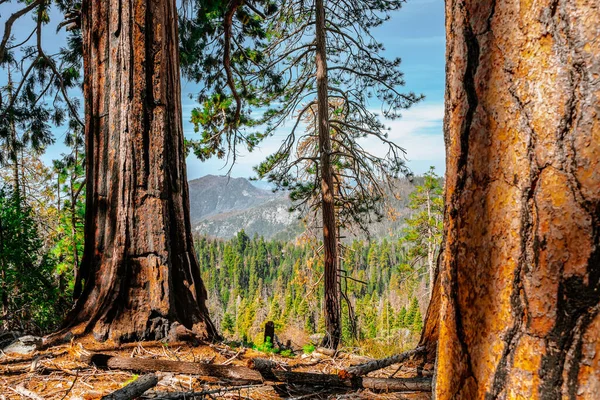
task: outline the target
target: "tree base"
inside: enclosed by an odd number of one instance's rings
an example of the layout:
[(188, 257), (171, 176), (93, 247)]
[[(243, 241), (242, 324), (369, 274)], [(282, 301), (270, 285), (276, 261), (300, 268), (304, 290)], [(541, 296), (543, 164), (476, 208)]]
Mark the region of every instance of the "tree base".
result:
[[(62, 329), (43, 338), (43, 342), (38, 349), (44, 349), (84, 338), (88, 338), (99, 343), (113, 343), (117, 345), (134, 342), (148, 342), (157, 341), (169, 343), (187, 343), (194, 346), (197, 346), (220, 339), (217, 337), (208, 337), (205, 333), (205, 329), (190, 330), (178, 322), (171, 322), (167, 329), (167, 325), (162, 325), (160, 330), (156, 331), (138, 332), (128, 332), (128, 334), (123, 336), (109, 335), (111, 336), (99, 335), (95, 331), (87, 329), (86, 324), (80, 324), (70, 327)], [(158, 332), (167, 332), (167, 335), (157, 335)], [(147, 339), (138, 339), (144, 337)]]

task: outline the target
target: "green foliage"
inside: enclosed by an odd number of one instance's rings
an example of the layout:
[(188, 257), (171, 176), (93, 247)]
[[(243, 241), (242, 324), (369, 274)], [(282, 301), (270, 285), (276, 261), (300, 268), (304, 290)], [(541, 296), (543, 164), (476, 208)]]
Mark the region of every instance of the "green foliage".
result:
[(279, 353), (279, 349), (278, 349), (273, 346), (272, 340), (268, 335), (266, 339), (262, 344), (256, 345), (253, 348), (254, 350), (270, 354), (274, 354)]
[(430, 167), (429, 171), (422, 177), (423, 183), (416, 186), (416, 190), (410, 194), (410, 200), (409, 207), (413, 210), (413, 214), (406, 220), (407, 228), (405, 229), (403, 241), (408, 247), (407, 262), (414, 266), (423, 259), (427, 259), (429, 264), (429, 269), (433, 268), (432, 264), (439, 249), (441, 244), (443, 229), (443, 183), (441, 178), (436, 175), (434, 167)]
[(399, 328), (406, 328), (406, 320), (407, 312), (406, 307), (403, 306), (398, 314), (396, 321), (397, 321), (395, 325)]
[(30, 207), (24, 203), (21, 197), (7, 189), (0, 190), (0, 325), (5, 329), (25, 329), (29, 331), (41, 333), (56, 326), (62, 316), (65, 304), (62, 294), (54, 282), (52, 274), (54, 269), (52, 257), (45, 252), (43, 241), (38, 232), (38, 224)]
[[(63, 168), (66, 172), (51, 171), (38, 160), (40, 156), (55, 139), (50, 128), (68, 124), (67, 145), (82, 155), (81, 125), (77, 112), (80, 105), (75, 96), (69, 99), (70, 92), (80, 88), (82, 73), (82, 36), (77, 25), (68, 33), (65, 45), (57, 50), (55, 42), (52, 51), (45, 51), (48, 23), (58, 15), (75, 12), (81, 8), (79, 0), (41, 1), (20, 19), (7, 34), (9, 41), (1, 49), (0, 65), (8, 79), (0, 89), (0, 179), (12, 187), (12, 192), (2, 191), (2, 208), (1, 271), (4, 276), (0, 280), (2, 303), (1, 328), (18, 329), (40, 334), (53, 330), (70, 306), (73, 271), (77, 266), (76, 257), (82, 250), (83, 203), (66, 201), (65, 185), (69, 184), (71, 193), (80, 189), (83, 172), (83, 156), (78, 160), (64, 160)], [(22, 0), (15, 2), (15, 12), (34, 2)], [(29, 23), (33, 29), (14, 30), (22, 22)], [(5, 168), (13, 170), (12, 177), (5, 174)], [(50, 7), (56, 5), (59, 12), (51, 12)], [(79, 130), (79, 145), (74, 138)]]
[[(267, 241), (257, 236), (251, 238), (242, 231), (234, 238), (225, 241), (201, 237), (194, 239), (202, 276), (212, 297), (208, 308), (212, 315), (222, 315), (218, 329), (229, 339), (258, 343), (262, 340), (264, 322), (273, 320), (278, 336), (287, 332), (302, 332), (306, 335), (324, 332), (324, 320), (320, 308), (323, 292), (319, 282), (323, 269), (322, 260), (314, 255), (319, 243), (307, 241), (288, 243), (275, 240)], [(406, 243), (399, 239), (376, 242), (356, 241), (349, 245), (351, 250), (341, 266), (351, 278), (366, 282), (366, 285), (348, 279), (348, 292), (354, 311), (354, 320), (361, 340), (385, 337), (394, 337), (399, 328), (407, 328), (416, 332), (415, 320), (421, 320), (416, 294), (420, 277), (406, 264)], [(342, 327), (344, 343), (354, 343), (355, 339), (347, 305), (342, 303)], [(399, 305), (397, 299), (407, 298), (406, 303)], [(257, 347), (265, 352), (264, 344)], [(405, 318), (410, 308), (410, 318)], [(392, 266), (405, 265), (402, 269)]]
[(288, 349), (287, 349), (280, 351), (279, 355), (283, 357), (293, 357), (293, 353), (292, 350)]
[(419, 308), (419, 304), (417, 298), (413, 297), (411, 301), (410, 306), (408, 310), (404, 319), (404, 326), (412, 330), (420, 326), (422, 329), (422, 317)]
[(200, 139), (187, 139), (186, 146), (202, 160), (215, 156), (222, 158), (231, 154), (235, 157), (238, 145), (242, 145), (251, 150), (265, 137), (264, 133), (248, 131), (264, 123), (270, 114), (258, 112), (261, 107), (267, 107), (282, 91), (282, 76), (272, 67), (265, 53), (269, 51), (270, 44), (268, 40), (273, 38), (272, 29), (268, 21), (277, 10), (276, 2), (271, 0), (255, 0), (250, 3), (209, 0), (188, 0), (185, 5), (179, 19), (180, 45), (180, 58), (183, 76), (202, 85), (196, 99), (200, 105), (192, 110), (191, 119), (196, 131), (200, 133)]
[(84, 142), (82, 128), (71, 120), (70, 128), (65, 139), (65, 144), (71, 148), (71, 153), (62, 155), (62, 158), (53, 162), (53, 171), (56, 175), (56, 187), (60, 194), (58, 217), (58, 223), (55, 230), (55, 238), (52, 252), (57, 262), (55, 270), (59, 280), (66, 282), (65, 293), (70, 297), (73, 291), (75, 272), (79, 267), (83, 253), (84, 241), (85, 199)]
[(121, 386), (124, 387), (136, 381), (139, 377), (139, 375), (137, 374), (132, 374), (131, 378), (124, 382)]
[[(407, 219), (408, 228), (406, 230), (405, 240), (412, 244), (409, 254), (413, 257), (418, 256), (425, 256), (427, 249), (427, 244), (430, 242), (437, 246), (441, 243), (443, 207), (443, 186), (441, 178), (435, 172), (435, 167), (430, 167), (429, 171), (424, 175), (422, 184), (416, 186), (416, 190), (410, 194), (410, 201), (409, 206), (414, 212), (411, 217)], [(432, 237), (428, 236), (431, 231)]]
[(312, 344), (308, 344), (303, 346), (303, 350), (304, 354), (310, 354), (314, 352), (315, 350), (315, 346)]
[(419, 333), (422, 331), (423, 327), (423, 321), (422, 316), (419, 310), (418, 309), (416, 313), (415, 314), (413, 323), (410, 329), (414, 332)]
[(234, 332), (234, 327), (235, 327), (233, 318), (231, 314), (226, 312), (223, 317), (222, 326), (221, 326), (224, 332), (229, 334), (233, 334)]
[(72, 120), (64, 143), (71, 148), (72, 152), (55, 161), (53, 169), (49, 169), (38, 160), (38, 154), (35, 149), (21, 149), (14, 158), (10, 155), (8, 168), (12, 173), (0, 173), (0, 177), (6, 184), (19, 190), (3, 191), (3, 216), (1, 245), (7, 253), (3, 253), (2, 270), (7, 279), (1, 279), (4, 293), (9, 299), (2, 303), (4, 317), (3, 326), (43, 334), (55, 328), (71, 304), (74, 274), (79, 265), (83, 248), (84, 197), (85, 191), (83, 186), (84, 174), (83, 140), (82, 129)]

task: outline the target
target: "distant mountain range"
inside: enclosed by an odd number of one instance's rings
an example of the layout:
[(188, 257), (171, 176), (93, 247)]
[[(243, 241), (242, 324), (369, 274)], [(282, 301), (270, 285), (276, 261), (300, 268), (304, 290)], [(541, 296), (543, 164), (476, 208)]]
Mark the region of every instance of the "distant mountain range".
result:
[(275, 193), (269, 190), (260, 189), (244, 178), (229, 178), (225, 176), (209, 175), (189, 182), (191, 219), (193, 228), (197, 233), (220, 238), (230, 238), (243, 228), (249, 236), (257, 234), (267, 239), (278, 238), (286, 240), (297, 236), (300, 232), (300, 224), (297, 213), (289, 213), (291, 203), (286, 193), (279, 192)]
[[(226, 239), (236, 235), (242, 228), (250, 236), (257, 234), (268, 239), (290, 240), (303, 233), (303, 226), (297, 213), (290, 213), (291, 202), (285, 192), (274, 193), (269, 190), (262, 189), (255, 186), (248, 180), (243, 178), (229, 178), (225, 176), (208, 175), (189, 182), (191, 220), (194, 231), (199, 234)], [(397, 218), (384, 221), (372, 225), (371, 233), (376, 237), (380, 237), (394, 235), (403, 223), (405, 217), (409, 210), (406, 206), (409, 194), (414, 186), (406, 180), (399, 180), (394, 192), (400, 199), (392, 201)]]

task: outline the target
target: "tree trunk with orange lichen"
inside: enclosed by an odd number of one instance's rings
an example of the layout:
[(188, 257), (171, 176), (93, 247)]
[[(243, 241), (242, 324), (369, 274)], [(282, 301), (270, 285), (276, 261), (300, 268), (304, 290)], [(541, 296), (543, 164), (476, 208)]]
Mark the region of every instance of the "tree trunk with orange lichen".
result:
[(117, 341), (156, 340), (181, 332), (209, 340), (217, 335), (205, 305), (207, 294), (201, 279), (192, 241), (182, 129), (176, 0), (127, 1), (123, 0), (84, 0), (82, 6), (82, 23), (85, 83), (87, 203), (84, 258), (75, 285), (76, 306), (67, 318), (67, 328), (80, 332), (92, 332), (98, 340), (112, 339)]
[(563, 398), (593, 399), (600, 393), (600, 197), (600, 7), (595, 0), (570, 1), (566, 0), (514, 1), (447, 0), (446, 5), (447, 52), (447, 76), (445, 134), (447, 153), (445, 244), (441, 271), (442, 297), (437, 365), (436, 394), (439, 399)]

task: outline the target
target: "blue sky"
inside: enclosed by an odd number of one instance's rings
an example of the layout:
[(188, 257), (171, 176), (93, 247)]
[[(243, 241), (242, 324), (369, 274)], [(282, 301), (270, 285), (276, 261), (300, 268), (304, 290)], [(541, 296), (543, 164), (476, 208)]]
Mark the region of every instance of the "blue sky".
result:
[[(445, 169), (445, 154), (442, 130), (444, 87), (445, 40), (444, 23), (444, 0), (408, 0), (401, 10), (392, 14), (391, 19), (373, 32), (375, 37), (384, 44), (386, 57), (402, 57), (401, 69), (405, 74), (406, 85), (404, 89), (424, 94), (426, 99), (409, 110), (404, 111), (401, 119), (385, 122), (390, 128), (390, 138), (407, 150), (408, 165), (417, 175), (424, 172), (433, 164), (440, 175)], [(234, 177), (249, 177), (253, 175), (252, 167), (278, 148), (279, 142), (285, 133), (268, 139), (253, 153), (242, 153), (231, 173)], [(224, 160), (213, 159), (203, 162), (191, 155), (187, 160), (188, 168), (188, 178), (193, 179), (209, 174), (225, 174), (230, 167), (224, 167)], [(186, 135), (194, 138), (193, 127), (189, 122), (190, 111), (196, 104), (188, 96), (197, 92), (196, 85), (189, 82), (182, 82), (183, 121)], [(54, 129), (56, 144), (48, 148), (43, 160), (49, 163), (67, 149), (62, 144), (65, 128), (59, 127)], [(65, 41), (62, 34), (56, 35), (54, 27), (46, 26), (43, 37), (48, 51)], [(14, 31), (16, 38), (25, 37), (30, 33), (33, 23), (29, 17), (23, 17), (16, 25)], [(0, 6), (0, 26), (4, 26), (5, 18), (20, 7), (14, 4)], [(376, 152), (378, 147), (376, 143), (370, 143), (365, 146)], [(6, 79), (3, 73), (0, 77), (0, 83), (4, 83)]]

